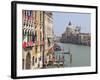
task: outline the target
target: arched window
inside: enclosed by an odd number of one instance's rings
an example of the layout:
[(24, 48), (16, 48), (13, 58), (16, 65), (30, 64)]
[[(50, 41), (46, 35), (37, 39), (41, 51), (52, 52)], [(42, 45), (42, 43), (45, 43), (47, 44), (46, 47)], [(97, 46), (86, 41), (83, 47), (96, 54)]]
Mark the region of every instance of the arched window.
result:
[(24, 28), (22, 31), (22, 40), (24, 40)]
[(28, 30), (28, 34), (27, 37), (29, 43), (30, 40), (30, 30)]
[(24, 28), (22, 31), (23, 39), (24, 40), (26, 36), (27, 32), (28, 31)]

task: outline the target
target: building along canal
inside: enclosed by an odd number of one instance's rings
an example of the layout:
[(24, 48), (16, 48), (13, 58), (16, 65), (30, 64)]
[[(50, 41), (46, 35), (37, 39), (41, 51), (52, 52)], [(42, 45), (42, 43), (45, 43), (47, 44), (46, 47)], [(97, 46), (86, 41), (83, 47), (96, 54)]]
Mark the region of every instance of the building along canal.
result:
[[(78, 45), (77, 44), (63, 43), (57, 42), (57, 43), (61, 48), (61, 50), (62, 48), (64, 52), (66, 52), (70, 51), (70, 52), (72, 55), (71, 57), (70, 54), (64, 54), (59, 51), (55, 51), (55, 56), (57, 60), (59, 60), (61, 56), (64, 56), (64, 67), (77, 67), (90, 66), (91, 65), (90, 62), (91, 64), (90, 60), (91, 62), (90, 58), (91, 59), (90, 55), (91, 57), (91, 53), (90, 50), (91, 52), (90, 48), (91, 50), (90, 46)], [(70, 58), (72, 57), (72, 59)]]

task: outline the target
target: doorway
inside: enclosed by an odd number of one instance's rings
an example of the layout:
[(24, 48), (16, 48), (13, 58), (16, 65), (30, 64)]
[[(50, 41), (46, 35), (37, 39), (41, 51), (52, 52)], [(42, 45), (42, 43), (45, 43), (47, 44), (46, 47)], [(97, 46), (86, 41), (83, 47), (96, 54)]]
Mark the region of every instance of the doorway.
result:
[(28, 52), (26, 56), (26, 69), (30, 69), (31, 67), (31, 56), (29, 52)]

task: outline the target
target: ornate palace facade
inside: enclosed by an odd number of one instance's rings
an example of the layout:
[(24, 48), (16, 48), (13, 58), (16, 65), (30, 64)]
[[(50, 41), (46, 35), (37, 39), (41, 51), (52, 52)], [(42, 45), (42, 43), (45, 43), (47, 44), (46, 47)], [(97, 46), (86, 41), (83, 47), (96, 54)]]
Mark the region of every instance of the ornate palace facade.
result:
[[(53, 35), (52, 32), (52, 27), (53, 29), (52, 23), (53, 25), (52, 20), (52, 13), (48, 12), (40, 11), (24, 10), (22, 12), (22, 33), (23, 31), (22, 35), (23, 37), (22, 48), (23, 46), (22, 50), (23, 48), (22, 53), (22, 68), (25, 69), (43, 68), (48, 59), (46, 56), (47, 52), (48, 54), (49, 48), (51, 48), (53, 46), (52, 39), (51, 39)], [(45, 18), (49, 17), (47, 18), (50, 19), (51, 23)], [(46, 27), (50, 32), (48, 32), (46, 33), (47, 29), (46, 31)], [(50, 33), (49, 35), (46, 34)], [(47, 38), (50, 37), (50, 39)], [(49, 45), (48, 47), (46, 46)], [(48, 16), (49, 15), (51, 16)]]

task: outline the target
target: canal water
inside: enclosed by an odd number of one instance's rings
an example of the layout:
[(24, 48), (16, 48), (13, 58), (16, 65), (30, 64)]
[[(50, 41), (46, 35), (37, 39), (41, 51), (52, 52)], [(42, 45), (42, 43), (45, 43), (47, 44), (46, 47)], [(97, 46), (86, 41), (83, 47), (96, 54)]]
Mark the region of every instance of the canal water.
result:
[[(90, 58), (91, 60), (91, 56), (90, 52), (91, 54), (90, 50), (91, 51), (89, 46), (79, 45), (64, 43), (56, 43), (60, 46), (62, 46), (60, 47), (64, 50), (62, 51), (68, 52), (70, 49), (70, 51), (72, 55), (72, 61), (70, 64), (70, 55), (68, 54), (63, 54), (64, 55), (64, 67), (77, 67), (88, 66), (92, 65), (91, 64), (90, 60), (91, 62)], [(55, 56), (58, 57), (57, 60), (58, 58), (59, 60), (59, 56), (63, 56), (62, 55), (62, 53), (61, 53), (57, 51), (55, 51)]]

